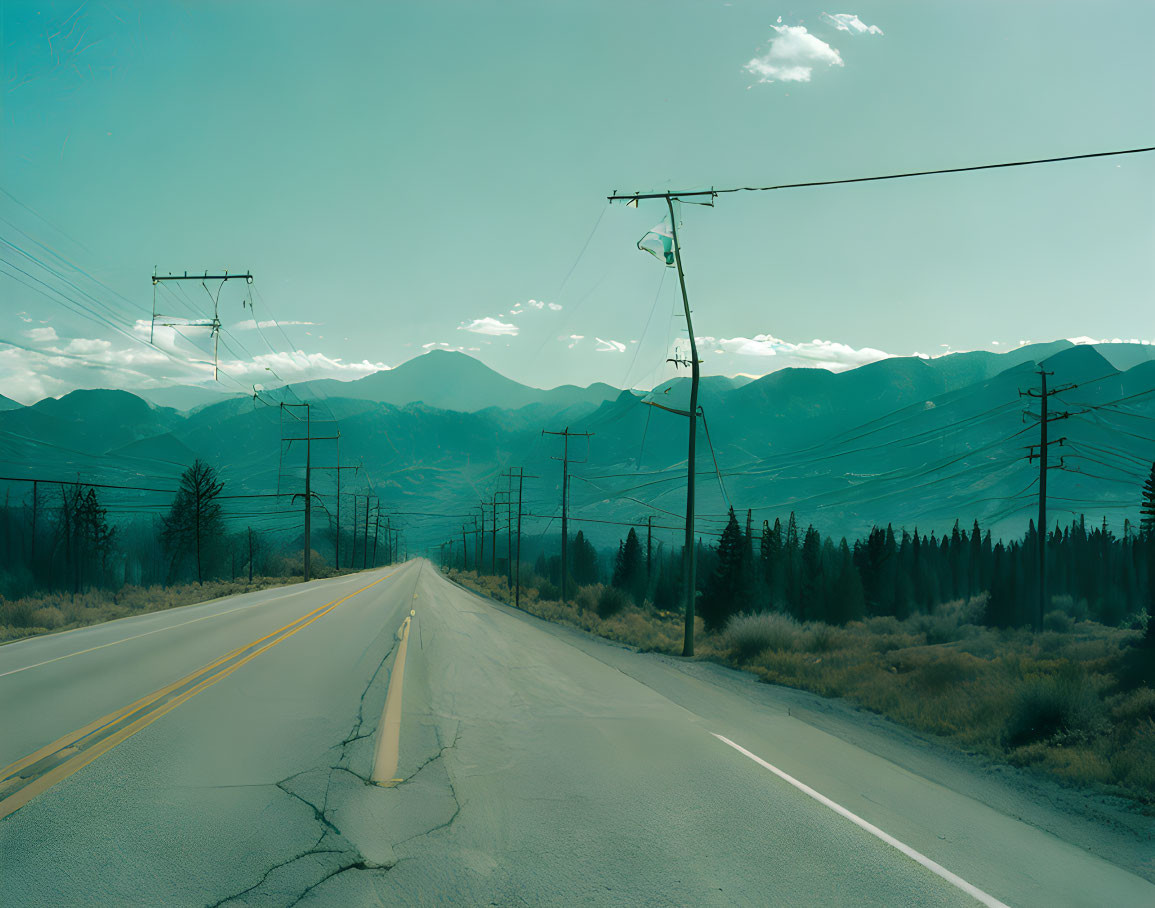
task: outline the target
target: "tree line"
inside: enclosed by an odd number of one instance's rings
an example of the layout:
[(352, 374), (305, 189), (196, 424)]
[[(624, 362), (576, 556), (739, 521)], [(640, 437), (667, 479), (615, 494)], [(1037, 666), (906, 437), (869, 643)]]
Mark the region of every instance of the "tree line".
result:
[[(1038, 612), (1039, 535), (1033, 521), (1022, 538), (997, 541), (975, 521), (969, 529), (957, 524), (943, 535), (877, 526), (862, 538), (836, 540), (811, 526), (801, 528), (794, 514), (754, 528), (749, 511), (743, 523), (732, 508), (717, 544), (696, 543), (698, 611), (709, 629), (720, 629), (737, 613), (777, 611), (801, 620), (839, 624), (874, 616), (904, 617), (931, 612), (941, 603), (984, 596), (983, 621), (993, 627), (1029, 626)], [(1047, 609), (1114, 626), (1134, 621), (1145, 613), (1155, 592), (1155, 527), (1125, 525), (1121, 535), (1081, 517), (1044, 534), (1047, 548)], [(581, 532), (570, 539), (570, 580), (577, 586), (604, 581), (626, 593), (634, 603), (677, 612), (684, 607), (682, 550), (648, 546), (632, 527), (611, 557), (601, 557)], [(560, 557), (541, 554), (534, 565), (535, 573), (557, 586), (560, 579)], [(1149, 632), (1155, 635), (1155, 622), (1148, 622)]]
[[(13, 504), (10, 491), (0, 510), (0, 595), (11, 600), (43, 589), (79, 593), (91, 588), (116, 589), (127, 584), (162, 585), (298, 573), (297, 560), (267, 534), (246, 526), (241, 532), (229, 532), (220, 500), (226, 485), (212, 466), (198, 459), (183, 472), (169, 509), (154, 518), (115, 522), (110, 519), (99, 488), (82, 482), (57, 484), (37, 483), (25, 499)], [(343, 562), (354, 554), (342, 544)]]

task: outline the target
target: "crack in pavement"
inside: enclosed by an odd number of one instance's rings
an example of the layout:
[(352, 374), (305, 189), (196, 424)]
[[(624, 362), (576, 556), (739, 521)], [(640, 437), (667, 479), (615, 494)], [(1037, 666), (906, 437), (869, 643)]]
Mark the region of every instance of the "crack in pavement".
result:
[[(356, 718), (347, 735), (338, 743), (328, 749), (340, 752), (334, 762), (300, 771), (270, 784), (287, 796), (302, 803), (312, 811), (313, 820), (320, 828), (320, 834), (312, 846), (269, 867), (256, 882), (244, 889), (213, 902), (208, 908), (217, 908), (259, 892), (277, 871), (303, 860), (324, 855), (340, 855), (345, 859), (340, 865), (329, 869), (299, 892), (288, 905), (296, 905), (310, 893), (331, 879), (350, 871), (388, 872), (397, 862), (375, 863), (367, 859), (330, 816), (330, 797), (337, 774), (348, 774), (363, 785), (379, 790), (371, 780), (351, 767), (353, 757), (350, 748), (355, 742), (373, 737), (377, 729), (377, 721), (369, 727), (365, 714), (368, 696), (377, 687), (383, 670), (400, 643), (395, 635), (393, 641), (373, 671), (360, 695)], [(430, 765), (443, 758), (446, 752), (457, 746), (461, 731), (458, 723), (451, 742), (440, 745), (441, 734), (435, 729), (439, 744), (437, 752), (421, 763), (400, 784), (407, 784)], [(294, 788), (294, 780), (312, 774), (326, 773), (319, 803)], [(423, 832), (396, 843), (409, 842), (450, 826), (457, 818), (463, 808), (447, 772), (447, 783), (456, 808), (448, 820)], [(421, 572), (419, 568), (412, 587), (415, 594)]]

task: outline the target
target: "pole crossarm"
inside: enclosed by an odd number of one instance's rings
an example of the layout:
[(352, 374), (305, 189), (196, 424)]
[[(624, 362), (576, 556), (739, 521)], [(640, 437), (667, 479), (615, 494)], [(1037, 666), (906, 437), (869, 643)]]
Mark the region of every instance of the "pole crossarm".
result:
[(688, 418), (691, 414), (690, 411), (681, 409), (674, 408), (652, 401), (641, 401), (644, 405), (654, 407), (662, 410), (668, 412)]
[(191, 275), (186, 272), (181, 275), (158, 275), (154, 273), (152, 280), (154, 284), (169, 281), (192, 280), (204, 281), (207, 280), (219, 280), (223, 281), (243, 279), (248, 283), (252, 283), (254, 279), (252, 273), (234, 274), (211, 275), (206, 272), (203, 274), (195, 274)]

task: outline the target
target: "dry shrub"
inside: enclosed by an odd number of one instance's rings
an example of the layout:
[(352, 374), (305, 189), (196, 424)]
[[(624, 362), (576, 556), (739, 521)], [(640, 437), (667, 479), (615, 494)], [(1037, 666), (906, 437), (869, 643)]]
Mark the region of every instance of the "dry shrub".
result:
[(59, 628), (67, 622), (64, 614), (59, 608), (52, 606), (47, 607), (34, 610), (32, 614), (32, 622), (35, 626), (45, 628), (50, 630)]
[(623, 591), (614, 587), (604, 587), (597, 598), (597, 615), (604, 619), (609, 618), (620, 613), (632, 604), (629, 596)]
[(1105, 707), (1087, 678), (1079, 671), (1069, 669), (1057, 675), (1050, 675), (1027, 680), (1016, 692), (1014, 706), (1006, 728), (1005, 739), (1007, 746), (1015, 748), (1039, 742), (1066, 745), (1087, 741), (1105, 726)]
[(778, 613), (737, 614), (728, 621), (722, 637), (723, 645), (734, 653), (740, 661), (746, 661), (769, 649), (780, 651), (788, 651), (797, 648), (804, 638), (803, 626), (789, 616)]

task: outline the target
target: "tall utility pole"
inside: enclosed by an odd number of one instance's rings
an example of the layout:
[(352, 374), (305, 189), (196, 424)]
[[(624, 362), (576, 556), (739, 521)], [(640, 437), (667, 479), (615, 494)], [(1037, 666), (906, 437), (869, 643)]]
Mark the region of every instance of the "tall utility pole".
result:
[(353, 494), (354, 512), (352, 524), (353, 526), (353, 534), (352, 545), (349, 560), (349, 567), (351, 571), (355, 565), (355, 555), (357, 543), (358, 527), (358, 495)]
[(32, 487), (32, 506), (30, 567), (34, 578), (36, 577), (37, 569), (36, 553), (38, 502), (38, 492), (39, 480), (33, 480)]
[(497, 494), (496, 491), (491, 502), (492, 509), (491, 512), (491, 575), (496, 575), (497, 541)]
[(295, 437), (286, 439), (282, 437), (282, 442), (304, 441), (306, 445), (305, 488), (303, 497), (305, 502), (303, 567), (304, 581), (308, 582), (311, 576), (311, 512), (312, 500), (311, 477), (312, 466), (311, 455), (311, 445), (313, 441), (339, 441), (340, 435), (320, 436), (311, 436), (311, 405), (307, 402), (293, 404), (281, 402), (280, 407), (283, 413), (286, 409), (299, 420), (291, 411), (295, 408), (305, 407), (306, 413), (306, 434), (304, 438)]
[[(254, 279), (250, 273), (230, 275), (227, 271), (220, 275), (210, 275), (206, 272), (201, 275), (189, 275), (187, 271), (182, 275), (157, 275), (155, 269), (152, 277), (153, 291), (153, 303), (149, 343), (154, 343), (154, 333), (158, 318), (180, 318), (181, 322), (161, 322), (162, 326), (171, 327), (182, 327), (209, 328), (213, 344), (214, 380), (219, 380), (219, 367), (218, 354), (220, 330), (222, 325), (219, 315), (219, 298), (221, 289), (227, 281), (242, 279), (251, 285)], [(157, 312), (156, 301), (156, 289), (159, 284), (171, 281), (186, 281), (189, 280), (200, 281), (214, 303), (212, 319), (206, 322), (190, 322), (187, 318), (180, 316), (164, 315)], [(207, 285), (208, 281), (221, 281), (214, 295)]]
[(674, 357), (671, 361), (678, 365), (689, 365), (691, 370), (691, 391), (688, 411), (672, 411), (689, 417), (685, 535), (683, 550), (683, 581), (685, 600), (685, 623), (683, 656), (690, 657), (694, 651), (694, 618), (696, 607), (696, 555), (694, 543), (696, 430), (697, 426), (700, 364), (685, 283), (683, 264), (677, 234), (677, 218), (673, 203), (692, 196), (697, 204), (712, 205), (716, 192), (710, 191), (695, 191), (620, 195), (616, 193), (607, 198), (610, 202), (621, 201), (636, 208), (641, 199), (664, 199), (669, 213), (671, 249), (662, 255), (666, 266), (676, 266), (690, 348), (690, 361)]
[(485, 503), (483, 499), (479, 504), (480, 520), (478, 534), (478, 541), (476, 547), (476, 568), (479, 578), (482, 573), (484, 558), (485, 536)]
[(1076, 385), (1070, 384), (1048, 390), (1047, 377), (1054, 374), (1040, 366), (1038, 372), (1040, 379), (1040, 388), (1019, 392), (1040, 400), (1040, 412), (1038, 416), (1040, 425), (1040, 444), (1029, 446), (1028, 462), (1038, 459), (1040, 466), (1037, 535), (1039, 580), (1038, 587), (1038, 601), (1034, 623), (1036, 630), (1042, 630), (1047, 598), (1046, 550), (1047, 546), (1047, 469), (1062, 467), (1062, 461), (1054, 467), (1048, 466), (1048, 449), (1051, 444), (1064, 445), (1066, 437), (1048, 441), (1048, 426), (1050, 422), (1070, 417), (1069, 411), (1050, 415), (1048, 405), (1049, 397), (1073, 389)]
[[(351, 469), (355, 471), (360, 469), (361, 465), (340, 466), (339, 447), (338, 448), (337, 466), (334, 468), (337, 472), (336, 481), (336, 518), (335, 553), (335, 567), (339, 570), (341, 566), (340, 557), (340, 540), (342, 531), (340, 514), (341, 508), (341, 493), (340, 488), (341, 470), (347, 470)], [(354, 531), (356, 528), (356, 515), (354, 518)], [(351, 561), (349, 566), (352, 567)]]
[(570, 461), (568, 453), (568, 445), (570, 437), (592, 437), (593, 433), (586, 433), (571, 432), (568, 426), (562, 431), (542, 431), (542, 435), (555, 435), (564, 437), (563, 457), (555, 457), (551, 459), (562, 461), (563, 466), (562, 475), (562, 518), (561, 533), (562, 537), (561, 554), (561, 598), (563, 603), (567, 601), (568, 550), (568, 465)]
[(523, 511), (524, 479), (535, 479), (540, 477), (525, 475), (523, 467), (517, 467), (515, 473), (513, 468), (503, 474), (509, 483), (510, 509), (510, 534), (514, 532), (514, 522), (512, 512), (513, 480), (517, 478), (517, 507), (516, 530), (516, 546), (511, 553), (511, 568), (512, 574), (510, 580), (515, 592), (515, 607), (520, 607), (520, 570), (521, 526)]
[[(494, 494), (492, 517), (493, 531), (491, 536), (493, 544), (493, 555), (491, 563), (491, 571), (496, 577), (497, 551), (497, 512), (498, 498), (502, 498), (506, 510), (507, 518), (506, 524), (507, 534), (507, 587), (512, 589), (512, 566), (511, 562), (512, 546), (510, 533), (511, 527), (510, 490), (496, 490)], [(502, 474), (502, 479), (507, 474)]]
[(363, 555), (363, 569), (367, 569), (368, 565), (368, 539), (369, 517), (369, 512), (370, 506), (369, 501), (369, 497), (367, 494), (366, 501), (364, 532)]
[(646, 566), (647, 594), (650, 595), (649, 586), (652, 580), (652, 515), (647, 515), (647, 534), (646, 557)]

